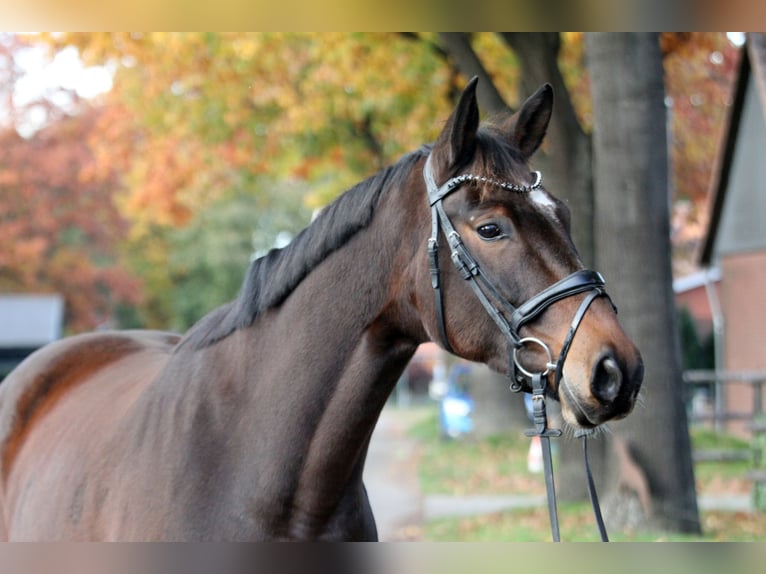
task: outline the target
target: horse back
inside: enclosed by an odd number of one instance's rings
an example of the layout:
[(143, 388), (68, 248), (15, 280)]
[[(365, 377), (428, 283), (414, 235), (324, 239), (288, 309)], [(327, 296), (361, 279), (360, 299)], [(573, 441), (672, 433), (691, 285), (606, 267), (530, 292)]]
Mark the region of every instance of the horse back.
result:
[[(75, 336), (51, 344), (33, 353), (0, 384), (0, 478), (3, 494), (7, 494), (9, 476), (25, 443), (32, 441), (36, 449), (39, 442), (46, 440), (44, 428), (46, 419), (62, 417), (72, 428), (89, 419), (97, 418), (107, 405), (110, 412), (104, 419), (115, 420), (127, 402), (131, 402), (162, 368), (179, 339), (175, 334), (150, 331), (125, 331), (121, 332), (101, 332)], [(108, 404), (108, 398), (117, 388), (122, 394), (122, 404)]]

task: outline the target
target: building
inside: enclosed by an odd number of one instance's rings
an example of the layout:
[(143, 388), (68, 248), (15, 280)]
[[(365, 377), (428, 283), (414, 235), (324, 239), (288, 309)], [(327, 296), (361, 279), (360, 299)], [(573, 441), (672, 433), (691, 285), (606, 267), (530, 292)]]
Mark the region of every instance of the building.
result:
[(677, 279), (673, 280), (673, 289), (677, 308), (687, 310), (694, 321), (696, 330), (700, 337), (709, 336), (714, 330), (717, 317), (713, 310), (716, 306), (716, 302), (720, 297), (720, 271), (714, 266)]
[[(699, 262), (704, 269), (717, 268), (720, 272), (719, 295), (721, 328), (720, 361), (716, 368), (732, 373), (748, 372), (755, 380), (757, 372), (766, 373), (766, 99), (766, 34), (748, 34), (735, 86), (734, 98), (712, 180), (710, 220)], [(726, 384), (723, 405), (726, 411), (746, 412), (763, 403), (764, 395), (758, 384)]]
[(64, 307), (63, 298), (59, 295), (49, 295), (5, 294), (0, 296), (0, 381), (27, 356), (44, 345), (61, 337)]

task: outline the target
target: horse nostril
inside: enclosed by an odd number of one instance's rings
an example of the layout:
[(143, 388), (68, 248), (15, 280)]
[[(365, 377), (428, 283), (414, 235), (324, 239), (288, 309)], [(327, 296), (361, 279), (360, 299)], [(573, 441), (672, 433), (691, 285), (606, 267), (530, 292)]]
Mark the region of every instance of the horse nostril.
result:
[(593, 395), (602, 402), (606, 403), (614, 401), (617, 397), (620, 390), (623, 376), (621, 368), (615, 359), (608, 354), (599, 361), (594, 370), (591, 385)]

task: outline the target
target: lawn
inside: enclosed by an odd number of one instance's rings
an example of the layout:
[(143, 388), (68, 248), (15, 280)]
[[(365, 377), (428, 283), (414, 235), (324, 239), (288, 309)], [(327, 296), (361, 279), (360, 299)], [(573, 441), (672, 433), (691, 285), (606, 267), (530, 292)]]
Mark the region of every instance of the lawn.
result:
[[(466, 518), (448, 518), (431, 521), (424, 526), (421, 535), (423, 540), (435, 541), (489, 542), (551, 541), (550, 529), (546, 508), (526, 510), (513, 510)], [(658, 532), (629, 531), (623, 532), (609, 531), (611, 541), (658, 541), (766, 541), (766, 516), (762, 513), (703, 511), (701, 515), (703, 536), (696, 536)], [(590, 506), (583, 504), (559, 505), (561, 540), (572, 542), (600, 541)]]
[[(411, 426), (409, 434), (420, 442), (419, 479), (423, 495), (544, 495), (545, 491), (542, 475), (528, 473), (526, 464), (529, 439), (519, 433), (482, 440), (444, 440), (439, 437), (436, 413), (430, 413)], [(551, 540), (546, 508), (534, 508), (499, 512), (478, 516), (439, 519), (423, 524), (419, 539), (432, 541), (540, 541)], [(612, 540), (636, 541), (675, 540), (682, 541), (698, 540), (705, 541), (766, 540), (766, 512), (702, 511), (701, 516), (704, 536), (672, 535), (660, 532), (609, 532)], [(720, 462), (696, 462), (695, 468), (698, 496), (721, 493), (734, 494), (751, 493), (751, 486), (745, 475), (752, 463), (748, 460)], [(562, 540), (583, 541), (597, 540), (598, 536), (591, 510), (587, 503), (559, 504)], [(695, 427), (692, 432), (693, 448), (700, 450), (749, 450), (748, 442)]]

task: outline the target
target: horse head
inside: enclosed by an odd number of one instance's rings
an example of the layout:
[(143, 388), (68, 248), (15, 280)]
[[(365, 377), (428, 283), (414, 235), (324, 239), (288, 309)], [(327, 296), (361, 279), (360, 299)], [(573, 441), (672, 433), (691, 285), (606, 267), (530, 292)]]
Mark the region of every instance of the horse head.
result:
[(540, 173), (529, 170), (528, 161), (541, 144), (551, 117), (553, 98), (551, 86), (543, 86), (509, 119), (498, 126), (480, 126), (474, 79), (468, 84), (423, 167), (432, 220), (428, 261), (422, 260), (416, 296), (424, 327), (431, 338), (461, 357), (480, 362), (511, 377), (513, 388), (529, 387), (529, 378), (539, 372), (547, 379), (546, 393), (560, 401), (564, 420), (576, 427), (591, 428), (608, 420), (625, 417), (633, 408), (643, 377), (643, 364), (638, 350), (620, 326), (614, 306), (606, 293), (604, 281), (598, 273), (585, 269), (571, 238), (569, 208), (542, 187)]

